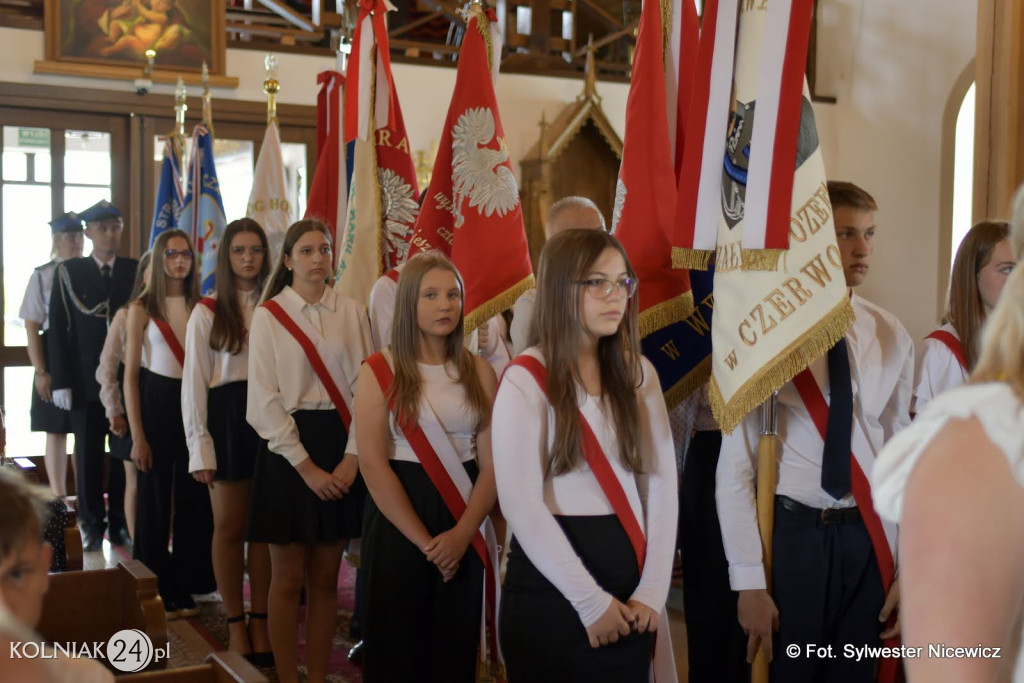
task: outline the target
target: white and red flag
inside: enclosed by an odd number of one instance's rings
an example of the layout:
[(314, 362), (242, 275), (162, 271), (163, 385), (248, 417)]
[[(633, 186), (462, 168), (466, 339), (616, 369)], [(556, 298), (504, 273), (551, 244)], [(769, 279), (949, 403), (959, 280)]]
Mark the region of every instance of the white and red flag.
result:
[(533, 286), (534, 281), (524, 227), (519, 193), (498, 111), (493, 82), (493, 73), (500, 59), (501, 43), (493, 10), (484, 11), (479, 5), (471, 5), (465, 36), (460, 49), (455, 87), (438, 150), (430, 185), (417, 221), (410, 248), (410, 255), (435, 248), (448, 255), (462, 273), (466, 288), (465, 311), (467, 333), (498, 313), (512, 306), (520, 294)]

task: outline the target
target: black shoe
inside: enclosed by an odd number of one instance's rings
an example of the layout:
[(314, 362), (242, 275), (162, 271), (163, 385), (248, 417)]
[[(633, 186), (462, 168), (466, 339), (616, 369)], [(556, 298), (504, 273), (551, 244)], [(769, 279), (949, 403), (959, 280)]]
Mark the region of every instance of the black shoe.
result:
[[(253, 651), (249, 654), (244, 656), (250, 663), (257, 667), (269, 668), (275, 666), (275, 659), (272, 651), (260, 652)], [(247, 628), (250, 631), (249, 636), (251, 645), (251, 628), (253, 619), (267, 621), (267, 613), (262, 613), (248, 612), (249, 622)]]
[(116, 546), (120, 546), (128, 549), (132, 549), (132, 540), (126, 528), (122, 528), (109, 531), (108, 537), (112, 545)]
[(82, 531), (83, 552), (99, 552), (104, 548), (102, 547), (103, 537), (102, 533), (96, 534), (92, 534)]
[(177, 604), (173, 601), (169, 599), (163, 599), (165, 616), (166, 621), (170, 621), (179, 619), (179, 612)]
[(362, 666), (364, 651), (364, 641), (361, 640), (353, 646), (349, 651), (347, 657), (349, 662), (357, 666)]

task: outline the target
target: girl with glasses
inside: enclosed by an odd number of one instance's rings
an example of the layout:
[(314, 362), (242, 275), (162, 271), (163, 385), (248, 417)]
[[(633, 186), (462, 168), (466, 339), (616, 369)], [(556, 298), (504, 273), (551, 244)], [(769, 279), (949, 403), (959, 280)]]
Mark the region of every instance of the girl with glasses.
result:
[(496, 501), (490, 446), (490, 410), (497, 379), (488, 362), (464, 348), (463, 281), (451, 262), (439, 252), (426, 252), (407, 261), (398, 282), (390, 344), (369, 359), (360, 372), (356, 417), (361, 467), (373, 500), (367, 507), (363, 545), (366, 584), (364, 678), (367, 683), (422, 680), (471, 683), (476, 679), (478, 655), (494, 661), (497, 641), (480, 638), (486, 587), (491, 619), (488, 633), (493, 636), (497, 581), (496, 538), (487, 518)]
[(655, 368), (641, 355), (637, 330), (636, 276), (619, 241), (605, 232), (579, 229), (562, 232), (548, 241), (541, 254), (530, 347), (509, 365), (495, 399), (492, 436), (497, 486), (501, 509), (513, 534), (502, 596), (499, 630), (510, 681), (647, 682), (655, 650), (657, 680), (676, 680), (664, 611), (672, 570), (677, 510), (675, 455), (665, 405)]
[(249, 341), (247, 419), (261, 438), (253, 476), (248, 533), (249, 542), (270, 544), (269, 634), (280, 682), (297, 682), (297, 640), (300, 592), (305, 583), (307, 593), (305, 628), (307, 680), (313, 683), (325, 680), (337, 613), (337, 576), (346, 541), (360, 536), (365, 492), (349, 431), (351, 422), (353, 392), (359, 367), (372, 348), (366, 308), (328, 286), (334, 263), (330, 234), (321, 222), (302, 219), (287, 230), (281, 252), (253, 318)]
[[(156, 574), (168, 619), (198, 614), (192, 594), (210, 593), (215, 588), (211, 568), (212, 511), (205, 487), (188, 475), (188, 453), (182, 419), (181, 394), (186, 328), (191, 310), (199, 298), (198, 280), (189, 237), (179, 229), (162, 232), (154, 242), (149, 278), (145, 290), (129, 307), (127, 322), (124, 389), (126, 410), (132, 439), (131, 458), (138, 470), (134, 555)], [(173, 533), (173, 554), (169, 549), (169, 536)]]
[(269, 262), (265, 257), (268, 239), (260, 224), (245, 217), (227, 224), (218, 249), (214, 295), (201, 300), (190, 316), (186, 335), (184, 372), (181, 401), (186, 439), (189, 451), (189, 471), (195, 480), (207, 486), (213, 510), (214, 529), (212, 559), (218, 588), (226, 608), (230, 649), (240, 653), (255, 663), (266, 665), (273, 663), (266, 625), (270, 569), (269, 549), (265, 543), (250, 543), (247, 556), (251, 593), (250, 623), (247, 628), (243, 611), (243, 575), (246, 568), (245, 533), (253, 472), (259, 437), (246, 420), (248, 365), (248, 334), (260, 293), (269, 273)]

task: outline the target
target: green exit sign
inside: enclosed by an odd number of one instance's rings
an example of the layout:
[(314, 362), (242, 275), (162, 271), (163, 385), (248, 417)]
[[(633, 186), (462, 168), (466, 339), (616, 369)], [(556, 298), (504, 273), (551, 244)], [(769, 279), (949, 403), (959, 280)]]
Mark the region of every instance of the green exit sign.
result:
[(50, 130), (43, 128), (23, 128), (18, 128), (18, 147), (24, 147), (49, 148), (50, 144)]

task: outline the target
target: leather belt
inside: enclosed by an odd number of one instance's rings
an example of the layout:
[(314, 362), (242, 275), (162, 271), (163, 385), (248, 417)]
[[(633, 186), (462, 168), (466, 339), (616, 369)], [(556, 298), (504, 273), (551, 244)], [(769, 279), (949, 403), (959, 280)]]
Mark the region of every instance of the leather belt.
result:
[(862, 520), (860, 511), (857, 507), (835, 508), (817, 508), (805, 505), (789, 497), (780, 495), (775, 498), (785, 510), (799, 515), (818, 518), (825, 525), (849, 523)]

